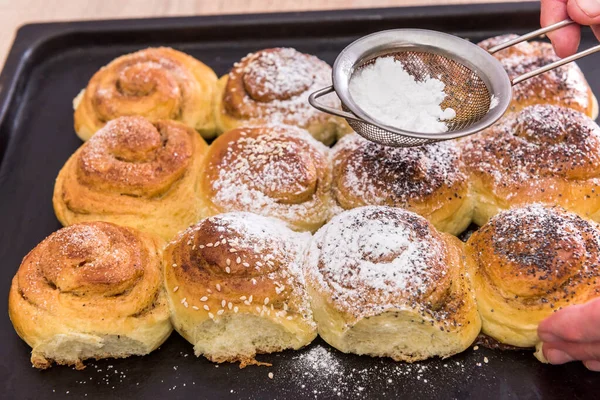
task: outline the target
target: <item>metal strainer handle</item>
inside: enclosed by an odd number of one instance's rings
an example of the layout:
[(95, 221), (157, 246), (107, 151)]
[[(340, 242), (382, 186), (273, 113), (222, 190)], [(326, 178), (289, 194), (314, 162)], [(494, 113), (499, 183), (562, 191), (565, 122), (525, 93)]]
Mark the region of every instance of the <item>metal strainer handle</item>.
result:
[[(523, 81), (561, 66), (589, 55), (600, 51), (600, 45), (596, 45), (596, 46), (559, 60), (519, 76), (512, 79), (511, 83), (513, 86)], [(567, 19), (562, 21), (523, 35), (488, 49), (488, 53), (492, 54), (517, 44), (567, 26), (576, 23), (570, 19)]]
[(308, 100), (311, 105), (315, 108), (323, 112), (335, 115), (340, 117), (357, 121), (363, 122), (361, 119), (352, 113), (344, 111), (330, 107), (318, 102), (317, 99), (328, 94), (335, 92), (334, 86), (330, 86), (316, 91), (309, 96)]

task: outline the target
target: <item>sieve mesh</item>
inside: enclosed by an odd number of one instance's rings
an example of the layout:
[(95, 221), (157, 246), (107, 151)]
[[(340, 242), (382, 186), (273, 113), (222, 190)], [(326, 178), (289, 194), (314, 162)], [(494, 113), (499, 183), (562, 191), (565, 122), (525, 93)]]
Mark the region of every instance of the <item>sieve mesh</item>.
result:
[[(446, 98), (441, 105), (442, 109), (451, 108), (456, 111), (456, 117), (445, 122), (449, 132), (466, 128), (482, 119), (488, 112), (490, 108), (491, 97), (487, 86), (477, 73), (465, 66), (443, 55), (426, 51), (407, 50), (383, 55), (392, 56), (403, 64), (406, 71), (418, 81), (423, 81), (430, 77), (441, 80), (445, 85)], [(433, 138), (426, 139), (406, 136), (391, 132), (369, 123), (356, 120), (346, 119), (350, 126), (359, 134), (367, 139), (384, 145), (400, 147), (416, 146), (439, 141)], [(361, 64), (357, 69), (361, 68), (374, 62), (376, 57)], [(344, 110), (348, 111), (348, 107), (344, 106)]]

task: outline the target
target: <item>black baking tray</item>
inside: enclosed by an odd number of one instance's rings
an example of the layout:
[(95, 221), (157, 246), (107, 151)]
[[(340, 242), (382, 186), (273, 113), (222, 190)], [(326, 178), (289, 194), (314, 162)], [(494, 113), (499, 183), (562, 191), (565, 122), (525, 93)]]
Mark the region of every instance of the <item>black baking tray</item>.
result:
[[(7, 296), (11, 280), (23, 256), (46, 236), (60, 227), (53, 213), (51, 202), (54, 180), (61, 166), (81, 143), (73, 131), (72, 100), (97, 69), (119, 55), (149, 46), (166, 45), (187, 52), (208, 64), (219, 74), (226, 73), (233, 63), (248, 53), (266, 47), (289, 46), (314, 54), (331, 63), (342, 48), (358, 37), (378, 30), (413, 27), (445, 31), (477, 41), (493, 35), (511, 32), (521, 33), (538, 28), (539, 10), (537, 2), (507, 4), (404, 8), (281, 14), (243, 15), (116, 21), (101, 21), (26, 25), (19, 30), (0, 79), (0, 289), (0, 377), (2, 398), (187, 398), (253, 398), (257, 399), (306, 398), (533, 398), (597, 398), (600, 391), (600, 376), (588, 371), (579, 363), (557, 366), (543, 365), (534, 359), (531, 352), (502, 352), (482, 348), (472, 349), (446, 360), (432, 360), (411, 365), (388, 360), (342, 354), (318, 340), (302, 351), (260, 356), (259, 360), (273, 363), (273, 367), (248, 367), (241, 370), (235, 365), (215, 365), (193, 355), (192, 347), (175, 332), (160, 349), (145, 357), (89, 362), (84, 372), (61, 366), (42, 371), (34, 370), (29, 363), (29, 348), (15, 334), (7, 314)], [(600, 62), (593, 56), (579, 61), (595, 93), (600, 94)], [(594, 44), (592, 33), (586, 32), (582, 40), (583, 47)]]

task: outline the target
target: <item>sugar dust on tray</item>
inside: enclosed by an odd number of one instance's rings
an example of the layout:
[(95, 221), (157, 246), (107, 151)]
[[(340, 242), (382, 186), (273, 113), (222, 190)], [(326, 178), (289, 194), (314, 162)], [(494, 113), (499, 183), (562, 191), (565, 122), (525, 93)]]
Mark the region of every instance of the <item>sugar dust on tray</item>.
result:
[(351, 96), (358, 106), (367, 114), (380, 123), (408, 131), (427, 133), (439, 133), (448, 131), (445, 121), (456, 117), (456, 112), (451, 108), (442, 109), (441, 105), (446, 97), (445, 84), (438, 79), (427, 77), (419, 82), (406, 71), (402, 63), (390, 56), (377, 58), (373, 64), (366, 66), (355, 73), (350, 81), (349, 88)]

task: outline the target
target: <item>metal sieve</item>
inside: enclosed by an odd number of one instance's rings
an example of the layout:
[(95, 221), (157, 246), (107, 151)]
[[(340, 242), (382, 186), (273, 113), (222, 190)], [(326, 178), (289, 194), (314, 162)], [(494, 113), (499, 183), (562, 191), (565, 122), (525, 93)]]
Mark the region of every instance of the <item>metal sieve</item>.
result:
[[(321, 111), (344, 118), (357, 133), (371, 141), (393, 147), (408, 147), (467, 136), (485, 129), (502, 117), (511, 102), (512, 86), (530, 78), (600, 50), (599, 45), (517, 77), (511, 80), (500, 62), (492, 54), (503, 49), (574, 23), (570, 20), (565, 20), (506, 42), (487, 50), (459, 37), (435, 31), (416, 29), (387, 30), (363, 37), (350, 44), (338, 56), (333, 67), (333, 85), (311, 93), (308, 103)], [(456, 117), (446, 122), (447, 132), (433, 133), (407, 131), (381, 122), (365, 113), (355, 102), (349, 92), (350, 79), (355, 72), (382, 56), (392, 56), (403, 64), (406, 71), (419, 81), (429, 77), (441, 80), (445, 85), (446, 98), (441, 105), (443, 109), (450, 107), (456, 111)], [(337, 94), (342, 103), (342, 110), (335, 109), (318, 102), (318, 98), (333, 92)]]

